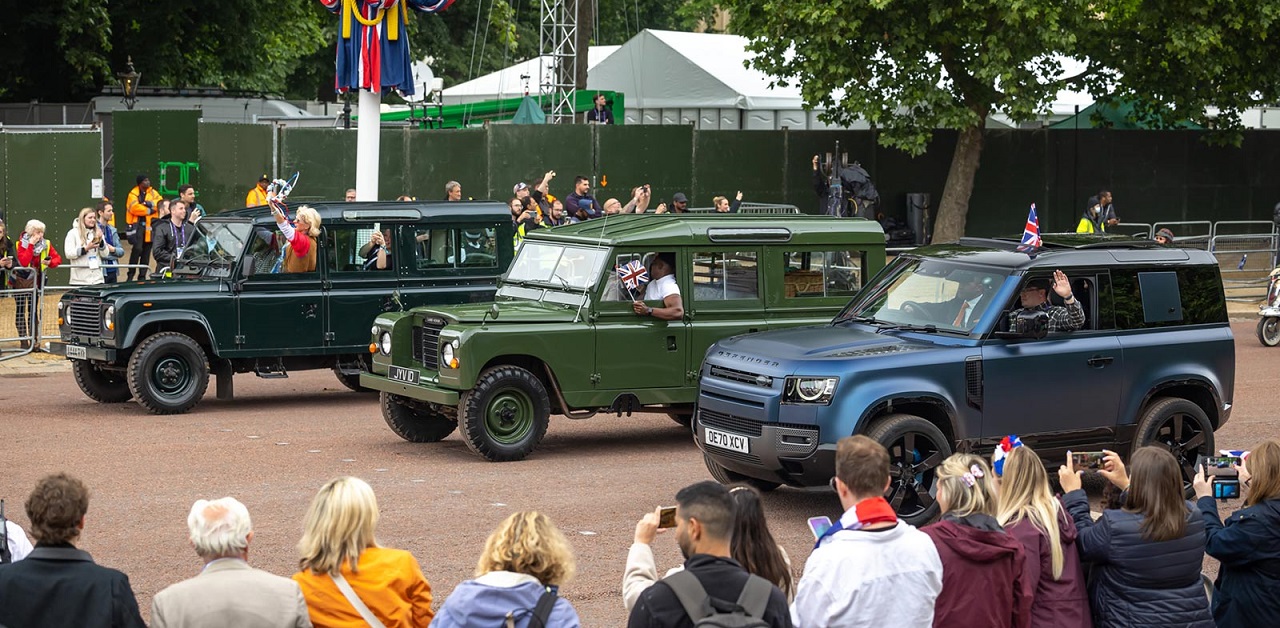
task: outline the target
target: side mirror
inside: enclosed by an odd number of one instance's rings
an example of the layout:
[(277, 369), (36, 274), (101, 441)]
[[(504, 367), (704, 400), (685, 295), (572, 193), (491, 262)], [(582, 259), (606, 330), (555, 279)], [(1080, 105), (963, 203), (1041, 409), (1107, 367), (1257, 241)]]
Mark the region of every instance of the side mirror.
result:
[(241, 279), (244, 280), (249, 278), (254, 275), (255, 271), (255, 264), (251, 260), (247, 260), (245, 264), (244, 262), (241, 267)]
[(497, 303), (492, 303), (489, 312), (490, 317), (495, 320), (498, 319), (500, 311)]
[(1047, 312), (1040, 310), (1024, 310), (1018, 314), (1012, 325), (1012, 329), (1007, 332), (999, 332), (994, 335), (999, 338), (1010, 339), (1031, 339), (1036, 340), (1044, 338), (1048, 333), (1049, 318)]

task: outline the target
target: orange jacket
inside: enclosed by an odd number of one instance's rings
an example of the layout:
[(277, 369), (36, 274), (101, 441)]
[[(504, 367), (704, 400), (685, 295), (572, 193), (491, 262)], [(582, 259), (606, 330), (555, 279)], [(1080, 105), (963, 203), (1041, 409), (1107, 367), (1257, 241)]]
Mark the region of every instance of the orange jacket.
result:
[[(126, 224), (134, 224), (140, 219), (144, 219), (145, 233), (145, 242), (151, 243), (152, 221), (158, 214), (156, 207), (163, 199), (154, 187), (149, 187), (144, 198), (140, 198), (141, 191), (136, 185), (128, 194), (126, 204), (127, 209), (126, 216)], [(148, 201), (152, 202), (152, 207), (148, 208), (142, 201)]]
[[(431, 589), (416, 560), (408, 551), (377, 547), (363, 550), (358, 561), (358, 572), (351, 572), (349, 563), (343, 563), (341, 573), (361, 599), (387, 628), (427, 626), (433, 618)], [(366, 628), (366, 624), (328, 574), (316, 574), (308, 570), (294, 574), (293, 578), (299, 585), (306, 600), (311, 621), (316, 628)]]
[(255, 185), (246, 195), (245, 207), (253, 207), (265, 205), (268, 203), (267, 193), (261, 188)]

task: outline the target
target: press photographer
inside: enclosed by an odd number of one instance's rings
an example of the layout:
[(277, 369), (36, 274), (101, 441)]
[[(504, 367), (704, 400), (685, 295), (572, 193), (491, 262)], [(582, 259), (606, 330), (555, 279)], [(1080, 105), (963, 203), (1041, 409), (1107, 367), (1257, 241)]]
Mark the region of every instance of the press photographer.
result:
[(1194, 483), (1198, 507), (1204, 520), (1207, 541), (1206, 553), (1221, 562), (1212, 602), (1213, 617), (1218, 628), (1277, 625), (1280, 620), (1280, 599), (1275, 594), (1280, 588), (1280, 442), (1269, 440), (1259, 445), (1241, 463), (1233, 466), (1240, 486), (1246, 494), (1244, 508), (1235, 512), (1224, 523), (1219, 517), (1214, 485), (1221, 476), (1208, 475), (1203, 465), (1198, 471)]

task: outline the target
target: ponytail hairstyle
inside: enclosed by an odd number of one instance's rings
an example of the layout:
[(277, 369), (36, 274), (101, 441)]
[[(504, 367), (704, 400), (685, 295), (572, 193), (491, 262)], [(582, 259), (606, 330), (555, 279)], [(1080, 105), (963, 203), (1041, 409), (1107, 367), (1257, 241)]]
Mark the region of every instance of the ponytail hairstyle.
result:
[(946, 495), (948, 507), (946, 512), (962, 518), (974, 514), (984, 514), (995, 517), (998, 504), (994, 472), (983, 458), (970, 454), (957, 453), (947, 458), (937, 469), (937, 480), (938, 490)]
[(1005, 457), (996, 518), (1000, 525), (1005, 527), (1025, 519), (1030, 521), (1035, 528), (1048, 539), (1051, 552), (1051, 566), (1054, 579), (1059, 581), (1063, 572), (1064, 557), (1059, 524), (1062, 514), (1061, 504), (1051, 493), (1048, 475), (1043, 464), (1033, 450), (1025, 446), (1012, 449)]

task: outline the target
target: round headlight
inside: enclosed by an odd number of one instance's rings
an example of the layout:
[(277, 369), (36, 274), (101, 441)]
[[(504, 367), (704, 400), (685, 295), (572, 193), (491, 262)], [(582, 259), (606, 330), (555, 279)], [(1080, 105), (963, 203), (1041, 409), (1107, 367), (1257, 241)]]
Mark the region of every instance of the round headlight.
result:
[(379, 338), (379, 349), (384, 355), (388, 355), (391, 353), (392, 345), (391, 334), (388, 332), (383, 332)]
[(448, 365), (452, 363), (455, 357), (455, 349), (452, 343), (444, 343), (441, 354), (443, 359), (442, 358), (441, 364)]
[(110, 305), (104, 312), (103, 319), (103, 324), (105, 329), (110, 330), (114, 330), (114, 305)]
[[(72, 321), (69, 308), (62, 312), (61, 314), (64, 324), (68, 326), (72, 324)], [(61, 306), (61, 303), (58, 304)]]

